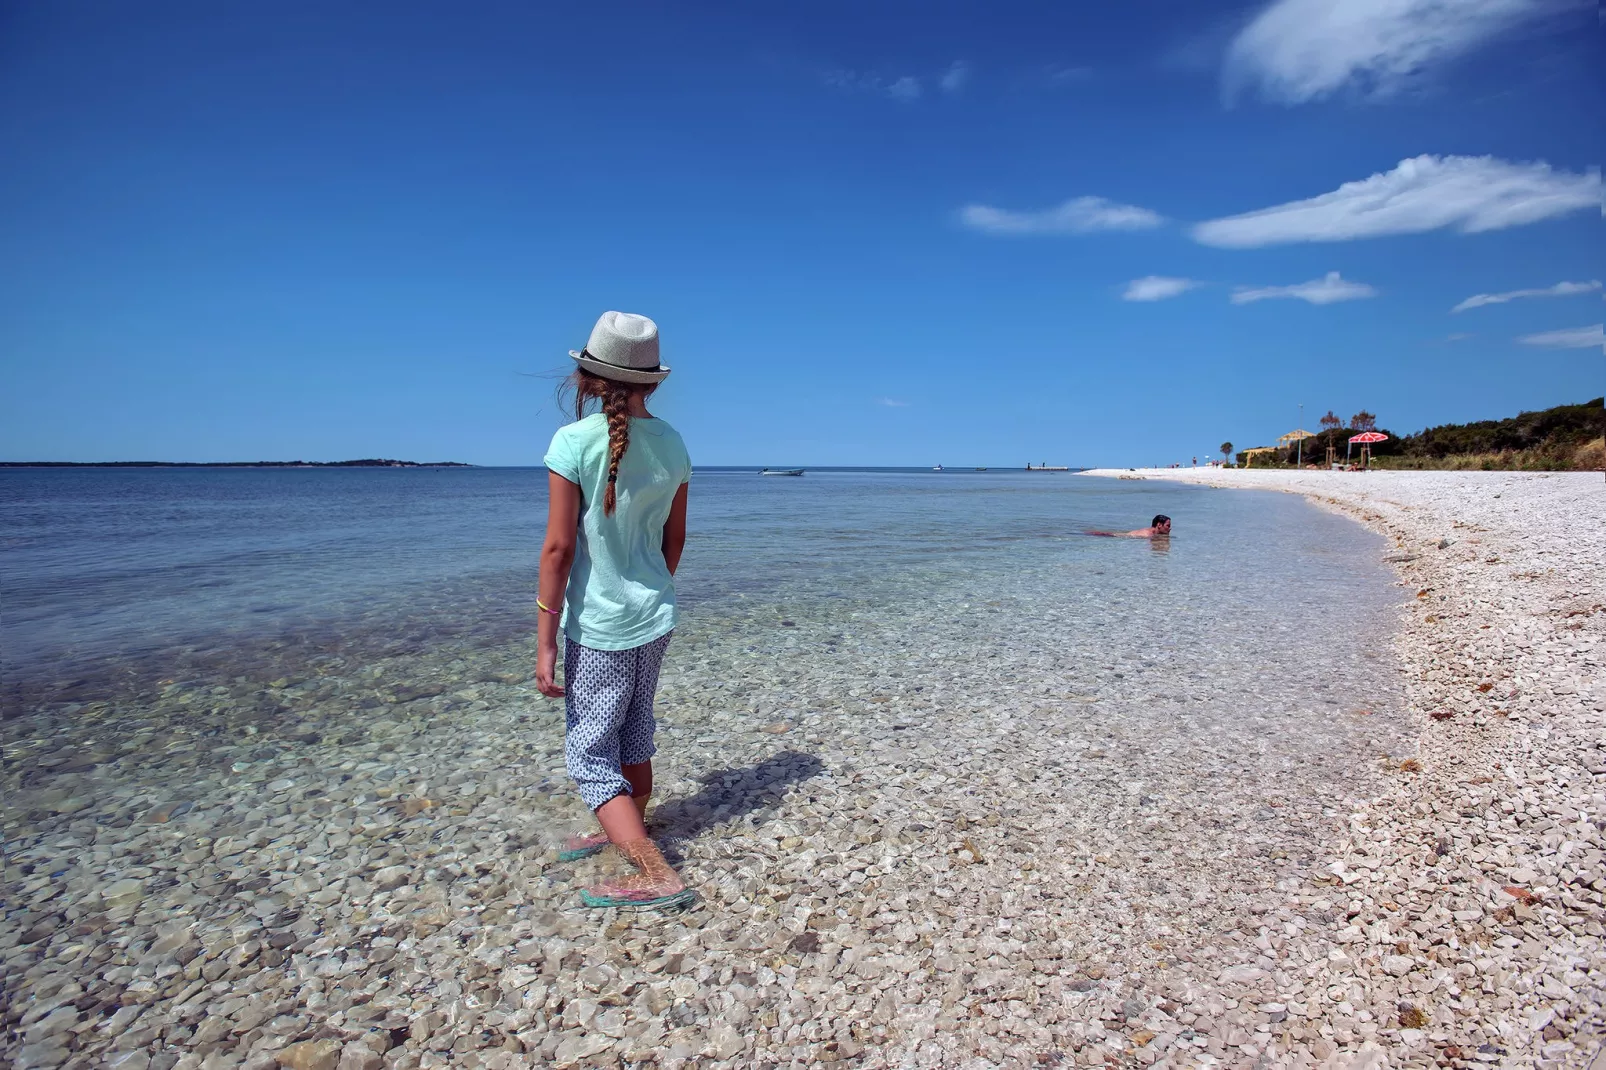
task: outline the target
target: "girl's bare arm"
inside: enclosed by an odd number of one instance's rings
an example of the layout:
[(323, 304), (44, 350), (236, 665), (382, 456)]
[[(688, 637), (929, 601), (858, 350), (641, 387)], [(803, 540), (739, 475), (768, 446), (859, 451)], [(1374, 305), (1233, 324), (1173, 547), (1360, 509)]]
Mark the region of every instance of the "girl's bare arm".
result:
[[(552, 609), (561, 609), (575, 553), (581, 497), (579, 486), (554, 473), (549, 473), (549, 506), (548, 525), (540, 560), (538, 583), (538, 596), (541, 603)], [(561, 697), (565, 690), (556, 683), (556, 657), (559, 616), (549, 612), (539, 612), (538, 617), (538, 650), (536, 676), (538, 691), (549, 697)]]
[(665, 561), (671, 576), (676, 572), (684, 546), (689, 484), (682, 484), (677, 492), (664, 528), (662, 547)]

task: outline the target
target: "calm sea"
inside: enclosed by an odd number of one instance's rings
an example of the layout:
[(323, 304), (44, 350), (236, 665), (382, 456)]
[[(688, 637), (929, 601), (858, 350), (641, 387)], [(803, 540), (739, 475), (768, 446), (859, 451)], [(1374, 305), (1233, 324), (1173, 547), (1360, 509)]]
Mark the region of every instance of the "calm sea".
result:
[[(546, 474), (541, 469), (14, 469), (0, 471), (0, 632), (6, 717), (69, 703), (122, 699), (175, 680), (218, 681), (303, 673), (320, 659), (419, 654), (508, 642), (532, 630), (536, 569), (544, 522)], [(1012, 607), (1010, 632), (1098, 657), (1206, 647), (1251, 657), (1313, 649), (1329, 667), (1388, 631), (1397, 594), (1378, 562), (1383, 543), (1362, 529), (1288, 496), (1017, 471), (810, 470), (803, 478), (760, 478), (753, 469), (702, 469), (693, 483), (688, 544), (679, 580), (683, 612), (706, 622), (759, 604), (829, 616), (835, 603), (893, 609), (918, 647), (922, 608), (984, 602)], [(1089, 538), (1083, 528), (1138, 528), (1160, 511), (1175, 518), (1169, 544)]]

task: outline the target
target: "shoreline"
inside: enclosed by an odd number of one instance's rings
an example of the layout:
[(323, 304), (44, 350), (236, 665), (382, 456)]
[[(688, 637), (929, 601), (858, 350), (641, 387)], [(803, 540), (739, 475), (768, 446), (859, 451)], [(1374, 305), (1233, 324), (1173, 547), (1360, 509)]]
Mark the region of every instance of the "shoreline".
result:
[(1399, 641), (1410, 706), (1420, 730), (1420, 768), (1350, 815), (1323, 877), (1312, 880), (1349, 904), (1309, 947), (1321, 968), (1313, 977), (1345, 997), (1321, 1009), (1306, 1006), (1307, 1022), (1324, 1023), (1345, 1050), (1374, 1049), (1396, 1062), (1437, 1056), (1518, 1066), (1598, 1067), (1606, 1030), (1602, 1006), (1606, 1001), (1606, 819), (1606, 641), (1606, 508), (1596, 472), (1293, 472), (1211, 469), (1104, 469), (1084, 475), (1297, 493), (1389, 537), (1398, 550), (1386, 558), (1416, 596), (1405, 610)]

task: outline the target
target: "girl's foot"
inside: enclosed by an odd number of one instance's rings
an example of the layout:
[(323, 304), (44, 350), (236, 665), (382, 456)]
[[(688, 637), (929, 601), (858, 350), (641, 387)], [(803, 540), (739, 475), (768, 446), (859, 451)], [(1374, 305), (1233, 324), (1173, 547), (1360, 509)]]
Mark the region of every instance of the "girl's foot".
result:
[(670, 881), (652, 882), (640, 874), (603, 883), (591, 889), (582, 890), (581, 899), (586, 906), (597, 908), (659, 908), (684, 906), (696, 901), (696, 892), (686, 887), (677, 877)]
[(650, 839), (645, 838), (618, 844), (619, 849), (636, 868), (638, 873), (605, 882), (581, 894), (583, 901), (592, 906), (667, 905), (690, 901), (694, 896)]
[(593, 833), (572, 835), (566, 839), (558, 857), (560, 862), (569, 862), (592, 856), (602, 851), (609, 843), (609, 839), (605, 832), (598, 831)]
[(593, 897), (623, 899), (635, 901), (647, 901), (674, 896), (686, 890), (684, 882), (673, 872), (666, 878), (652, 878), (642, 873), (605, 881), (588, 890)]

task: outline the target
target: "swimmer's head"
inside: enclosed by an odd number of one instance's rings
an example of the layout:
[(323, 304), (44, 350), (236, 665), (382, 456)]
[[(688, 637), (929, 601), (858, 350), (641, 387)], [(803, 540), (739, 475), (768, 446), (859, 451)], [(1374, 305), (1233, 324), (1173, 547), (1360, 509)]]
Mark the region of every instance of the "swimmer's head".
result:
[(1158, 514), (1153, 519), (1151, 526), (1157, 534), (1169, 534), (1171, 530), (1171, 518), (1163, 514)]

